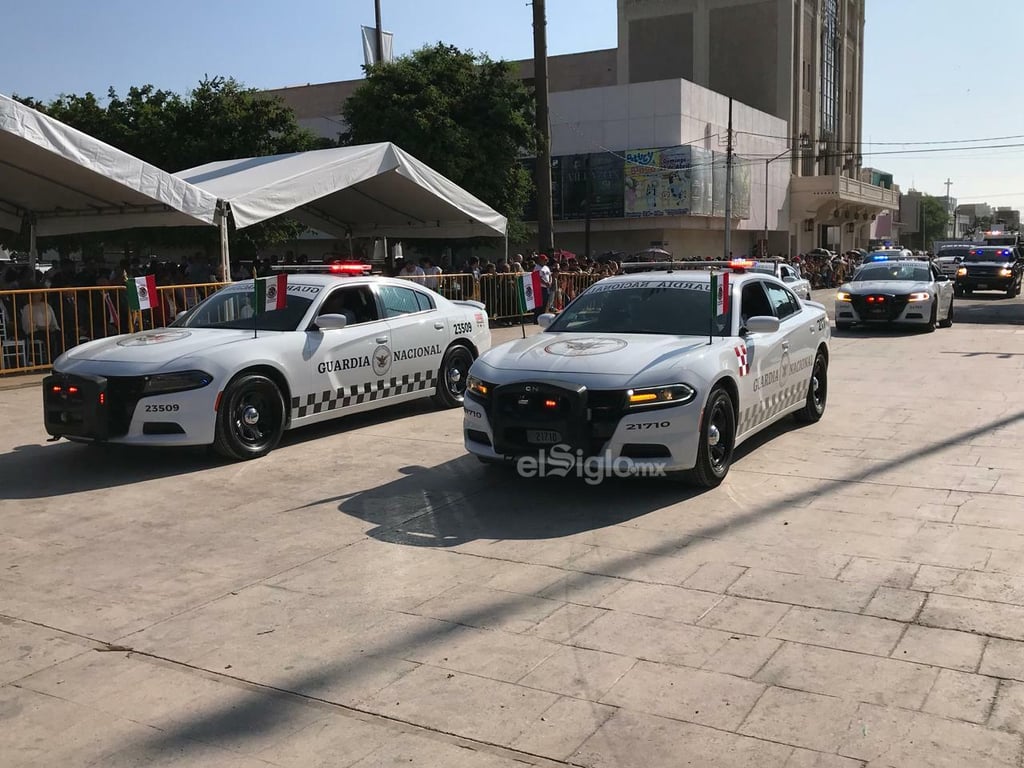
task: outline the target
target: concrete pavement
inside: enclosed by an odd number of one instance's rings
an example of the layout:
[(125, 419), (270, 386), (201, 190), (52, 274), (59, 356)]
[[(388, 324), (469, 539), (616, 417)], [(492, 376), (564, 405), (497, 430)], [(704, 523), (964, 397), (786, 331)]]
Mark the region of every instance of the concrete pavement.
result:
[(126, 451), (44, 442), (35, 389), (0, 393), (0, 763), (6, 766), (514, 766), (531, 765), (852, 768), (856, 766), (1018, 766), (1024, 753), (1024, 410), (1024, 329), (963, 322), (927, 335), (882, 330), (846, 334), (834, 340), (829, 411), (817, 426), (781, 425), (744, 448), (725, 485), (706, 494), (661, 481), (525, 480), (481, 467), (462, 451), (459, 412), (436, 412), (426, 405), (398, 407), (295, 433), (268, 459), (239, 465), (216, 462), (203, 451)]

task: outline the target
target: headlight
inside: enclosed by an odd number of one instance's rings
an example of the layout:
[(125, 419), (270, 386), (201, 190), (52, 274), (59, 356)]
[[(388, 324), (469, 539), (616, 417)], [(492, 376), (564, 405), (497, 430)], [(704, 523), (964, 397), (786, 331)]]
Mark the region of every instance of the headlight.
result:
[(694, 399), (696, 392), (692, 387), (684, 384), (666, 385), (668, 386), (628, 390), (626, 394), (627, 408), (639, 408), (657, 405), (663, 405), (686, 404)]
[(962, 277), (967, 275), (967, 268), (963, 267), (959, 267), (956, 272), (956, 276), (958, 277)]
[(930, 300), (931, 296), (928, 292), (917, 292), (910, 294), (909, 299), (910, 302), (921, 302)]
[(151, 395), (172, 393), (196, 389), (204, 387), (211, 383), (213, 377), (209, 374), (202, 371), (187, 371), (153, 375), (144, 377), (143, 395)]
[(467, 391), (476, 396), (482, 398), (486, 398), (490, 396), (492, 385), (472, 376), (467, 377)]
[(1004, 268), (1000, 270), (1000, 276), (1005, 277), (1009, 277), (1013, 275), (1013, 270), (1009, 268)]
[(844, 302), (848, 302), (852, 301), (851, 293), (841, 291), (836, 294), (836, 301)]

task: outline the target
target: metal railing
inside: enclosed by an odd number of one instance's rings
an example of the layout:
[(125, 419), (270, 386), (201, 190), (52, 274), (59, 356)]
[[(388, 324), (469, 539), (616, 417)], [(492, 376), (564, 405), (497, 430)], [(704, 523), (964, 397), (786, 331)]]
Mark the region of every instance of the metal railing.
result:
[(158, 286), (158, 302), (152, 309), (139, 312), (129, 311), (125, 286), (107, 286), (13, 290), (0, 292), (0, 375), (46, 371), (61, 353), (82, 342), (135, 331), (165, 326), (174, 320), (177, 313), (193, 306), (221, 287), (224, 283)]
[[(129, 311), (125, 286), (121, 285), (0, 291), (0, 375), (47, 371), (61, 353), (85, 341), (165, 326), (172, 322), (178, 313), (194, 306), (227, 283), (157, 286), (159, 300), (153, 309), (136, 312)], [(517, 273), (486, 273), (478, 277), (471, 274), (451, 274), (406, 278), (431, 288), (445, 297), (456, 300), (469, 299), (484, 302), (490, 321), (517, 323), (533, 314), (520, 311)], [(583, 273), (565, 272), (554, 275), (546, 310), (556, 312), (602, 276)]]

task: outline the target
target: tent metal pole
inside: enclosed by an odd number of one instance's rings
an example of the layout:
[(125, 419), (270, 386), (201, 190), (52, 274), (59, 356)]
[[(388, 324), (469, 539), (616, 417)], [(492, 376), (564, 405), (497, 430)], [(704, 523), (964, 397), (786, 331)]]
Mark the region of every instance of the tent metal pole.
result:
[(219, 217), (219, 229), (221, 260), (222, 282), (231, 282), (231, 277), (227, 219), (226, 211), (222, 207)]
[(30, 218), (29, 241), (29, 263), (30, 269), (34, 271), (36, 267), (38, 258), (37, 245), (36, 220), (34, 216)]

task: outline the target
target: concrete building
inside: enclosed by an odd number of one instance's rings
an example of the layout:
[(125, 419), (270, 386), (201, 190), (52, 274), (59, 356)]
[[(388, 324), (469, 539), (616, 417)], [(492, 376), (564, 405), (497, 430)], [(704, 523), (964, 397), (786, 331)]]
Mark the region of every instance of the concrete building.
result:
[(1008, 230), (1020, 230), (1020, 211), (1007, 207), (999, 206), (992, 213), (992, 219), (994, 224), (1001, 224)]
[[(803, 252), (822, 245), (837, 250), (867, 245), (876, 216), (900, 205), (891, 180), (862, 175), (860, 146), (863, 81), (864, 0), (618, 0), (618, 47), (549, 58), (553, 155), (567, 158), (601, 154), (622, 158), (628, 171), (636, 166), (628, 157), (647, 157), (650, 151), (682, 152), (685, 146), (723, 153), (729, 97), (733, 99), (735, 142), (741, 186), (749, 199), (734, 224), (734, 252), (752, 252), (766, 233), (770, 252)], [(699, 215), (684, 207), (659, 216), (610, 215), (591, 222), (591, 250), (625, 250), (662, 243), (679, 255), (720, 253), (726, 224), (719, 205)], [(346, 81), (267, 91), (284, 99), (295, 111), (301, 123), (328, 137), (342, 132), (341, 105), (361, 81)], [(556, 221), (557, 246), (580, 250), (585, 223), (570, 217)], [(533, 61), (517, 62), (522, 79), (533, 80)]]

